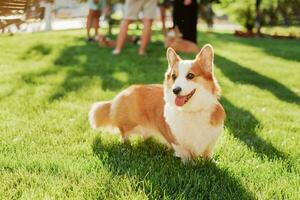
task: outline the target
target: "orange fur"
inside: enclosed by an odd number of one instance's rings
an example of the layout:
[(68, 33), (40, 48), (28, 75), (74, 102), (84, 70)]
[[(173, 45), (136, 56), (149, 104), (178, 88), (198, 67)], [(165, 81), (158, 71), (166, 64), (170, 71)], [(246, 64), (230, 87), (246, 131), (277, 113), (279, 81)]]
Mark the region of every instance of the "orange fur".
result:
[[(225, 117), (225, 112), (218, 100), (220, 93), (219, 86), (213, 74), (213, 48), (209, 45), (205, 45), (195, 59), (182, 62), (180, 58), (173, 49), (168, 48), (167, 55), (169, 66), (165, 76), (164, 84), (165, 88), (158, 84), (148, 85), (134, 85), (124, 90), (120, 93), (111, 101), (105, 101), (96, 103), (92, 108), (89, 115), (91, 125), (95, 128), (111, 125), (118, 128), (121, 133), (121, 137), (123, 141), (130, 135), (134, 133), (140, 133), (145, 139), (149, 136), (156, 135), (161, 136), (169, 145), (173, 147), (176, 156), (180, 157), (184, 161), (196, 157), (200, 155), (206, 158), (212, 157), (214, 147), (218, 138), (222, 131)], [(192, 86), (196, 94), (191, 97), (187, 109), (179, 109), (171, 103), (175, 98), (172, 89), (173, 85), (178, 83), (174, 82), (172, 76), (173, 72), (176, 76), (181, 76), (179, 83), (183, 85)], [(192, 80), (185, 77), (189, 73), (193, 73), (195, 76)]]
[(191, 68), (190, 72), (196, 75), (195, 79), (192, 81), (198, 82), (204, 85), (204, 87), (205, 87), (218, 97), (220, 97), (221, 94), (221, 90), (219, 85), (217, 81), (211, 72), (208, 72), (204, 71), (203, 67), (203, 63), (199, 62), (195, 62), (193, 66)]
[(171, 30), (168, 32), (175, 32), (174, 35), (175, 36), (168, 36), (168, 33), (165, 40), (165, 45), (166, 47), (170, 47), (177, 51), (188, 53), (196, 53), (200, 51), (200, 48), (194, 43), (190, 41), (182, 39), (181, 37), (182, 35), (177, 27), (176, 26), (175, 30)]
[(140, 127), (151, 129), (155, 131), (161, 135), (169, 144), (176, 143), (174, 136), (172, 135), (168, 125), (165, 121), (163, 114), (164, 105), (163, 94), (163, 89), (161, 85), (135, 85), (128, 88), (122, 92), (115, 98), (110, 102), (101, 102), (96, 104), (90, 113), (90, 120), (95, 128), (105, 125), (111, 125), (119, 128), (122, 138), (124, 139), (129, 136), (133, 132), (135, 128)]
[(167, 47), (170, 47), (177, 51), (181, 52), (190, 53), (194, 53), (199, 52), (199, 47), (194, 43), (187, 40), (185, 40), (181, 38), (171, 38), (166, 40)]
[(92, 110), (94, 110), (94, 114), (93, 112), (94, 118), (94, 127), (105, 126), (105, 125), (109, 125), (111, 122), (109, 115), (111, 108), (111, 102), (107, 101), (105, 102), (97, 103), (93, 106)]
[[(114, 40), (110, 39), (105, 36), (100, 36), (102, 35), (98, 36), (98, 40), (99, 46), (103, 47), (114, 48), (116, 45), (116, 40)], [(126, 39), (127, 42), (131, 43), (135, 43), (137, 39), (135, 36), (128, 36)]]
[(114, 48), (116, 46), (116, 42), (115, 40), (111, 40), (107, 38), (104, 36), (99, 36), (98, 39), (99, 45), (102, 47)]
[(210, 123), (211, 125), (216, 126), (224, 122), (224, 120), (226, 116), (224, 109), (221, 104), (216, 104), (214, 110), (211, 114)]
[(194, 73), (196, 76), (201, 77), (200, 79), (198, 78), (195, 79), (195, 81), (201, 82), (204, 86), (219, 98), (221, 95), (221, 90), (219, 85), (216, 79), (213, 74), (213, 63), (208, 62), (209, 60), (213, 60), (213, 52), (207, 51), (202, 49), (198, 55), (197, 55), (193, 65), (191, 68), (190, 72)]
[[(213, 74), (212, 67), (213, 63), (206, 63), (207, 60), (212, 60), (214, 55), (210, 55), (212, 54), (201, 51), (196, 57), (191, 68), (189, 72), (194, 74), (196, 77), (192, 80), (201, 84), (209, 90), (219, 98), (221, 95), (221, 90), (219, 85), (216, 79)], [(177, 77), (178, 75), (178, 62), (182, 59), (175, 53), (176, 57), (175, 55), (172, 61), (171, 60), (171, 65), (166, 73), (165, 80), (165, 82), (170, 88), (174, 82), (171, 76), (174, 73)], [(213, 57), (210, 59), (206, 58), (208, 57)], [(212, 66), (208, 67), (206, 67), (210, 65)]]

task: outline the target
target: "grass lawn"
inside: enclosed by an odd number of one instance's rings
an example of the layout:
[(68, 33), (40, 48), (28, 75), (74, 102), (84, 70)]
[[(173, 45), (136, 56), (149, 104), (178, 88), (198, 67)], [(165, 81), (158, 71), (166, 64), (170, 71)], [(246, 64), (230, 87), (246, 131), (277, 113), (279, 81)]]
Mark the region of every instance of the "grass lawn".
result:
[[(227, 33), (199, 34), (199, 44), (210, 43), (215, 47), (215, 72), (223, 91), (222, 103), (227, 113), (224, 135), (219, 139), (214, 156), (215, 163), (197, 160), (195, 165), (185, 165), (161, 144), (154, 140), (144, 142), (134, 137), (129, 144), (120, 145), (118, 136), (100, 133), (90, 129), (87, 119), (89, 108), (95, 101), (112, 99), (122, 89), (132, 84), (141, 83), (161, 83), (166, 66), (165, 50), (162, 42), (163, 36), (155, 32), (147, 57), (137, 57), (138, 46), (128, 45), (121, 56), (111, 56), (111, 49), (100, 48), (95, 44), (85, 44), (85, 31), (74, 31), (52, 32), (16, 35), (12, 37), (0, 36), (0, 199), (175, 199), (300, 199), (300, 40), (275, 40), (268, 38), (245, 39), (235, 37)], [(184, 54), (184, 58), (192, 58), (193, 55)]]

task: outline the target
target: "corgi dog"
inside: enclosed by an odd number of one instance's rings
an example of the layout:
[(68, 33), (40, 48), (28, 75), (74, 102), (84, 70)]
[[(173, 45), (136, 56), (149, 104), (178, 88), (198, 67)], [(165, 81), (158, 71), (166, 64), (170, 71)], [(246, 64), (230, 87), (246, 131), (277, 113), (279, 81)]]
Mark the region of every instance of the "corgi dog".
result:
[(225, 112), (218, 100), (220, 96), (220, 88), (213, 72), (213, 64), (214, 52), (211, 45), (205, 45), (197, 55), (194, 60), (182, 60), (171, 47), (167, 51), (168, 69), (165, 75), (164, 88), (164, 100), (165, 98), (164, 115), (167, 123), (176, 139), (177, 144), (172, 144), (172, 146), (175, 151), (175, 155), (179, 157), (184, 161), (200, 156), (208, 159), (212, 157), (214, 147), (218, 138), (221, 134), (223, 130), (223, 125), (225, 117)]
[(170, 47), (177, 51), (188, 53), (198, 53), (200, 50), (198, 46), (194, 43), (190, 41), (183, 39), (182, 40), (182, 35), (179, 30), (178, 27), (176, 27), (168, 30), (165, 37), (165, 47)]
[(182, 60), (171, 47), (167, 51), (168, 68), (165, 74), (164, 85), (155, 84), (151, 85), (134, 85), (122, 91), (111, 101), (98, 102), (93, 105), (89, 113), (89, 120), (92, 127), (95, 128), (109, 126), (118, 127), (121, 137), (121, 142), (124, 142), (132, 134), (139, 134), (145, 139), (153, 136), (157, 136), (167, 143), (168, 146), (173, 148), (176, 156), (181, 158), (184, 162), (200, 155), (206, 158), (211, 158), (214, 146), (218, 138), (222, 132), (225, 115), (224, 109), (218, 101), (220, 90), (217, 82), (213, 74), (213, 50), (210, 45), (206, 45), (199, 53), (194, 60)]

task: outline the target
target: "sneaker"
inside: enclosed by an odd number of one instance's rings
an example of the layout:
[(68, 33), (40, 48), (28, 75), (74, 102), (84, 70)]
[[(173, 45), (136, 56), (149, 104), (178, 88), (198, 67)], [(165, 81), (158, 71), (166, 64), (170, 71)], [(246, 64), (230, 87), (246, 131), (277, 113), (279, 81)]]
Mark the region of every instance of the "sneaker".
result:
[(93, 42), (96, 40), (93, 38), (88, 38), (87, 37), (86, 42), (90, 42), (88, 43)]
[(141, 56), (145, 56), (147, 54), (143, 51), (140, 51), (137, 53)]
[(114, 55), (118, 55), (122, 52), (120, 50), (114, 49), (112, 53)]

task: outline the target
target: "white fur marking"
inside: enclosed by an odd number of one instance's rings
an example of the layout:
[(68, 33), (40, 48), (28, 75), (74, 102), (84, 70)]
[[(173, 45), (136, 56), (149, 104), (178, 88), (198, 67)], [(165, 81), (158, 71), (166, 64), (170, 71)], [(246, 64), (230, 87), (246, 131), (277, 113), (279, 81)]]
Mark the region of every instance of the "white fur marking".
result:
[[(179, 61), (178, 66), (179, 72), (178, 76), (172, 88), (169, 89), (165, 84), (164, 93), (164, 98), (166, 102), (164, 109), (164, 116), (179, 145), (173, 146), (176, 156), (180, 157), (184, 160), (188, 159), (190, 155), (186, 152), (191, 152), (194, 156), (202, 155), (207, 150), (211, 151), (205, 153), (210, 156), (214, 145), (221, 134), (223, 129), (223, 123), (216, 127), (211, 125), (210, 122), (211, 115), (214, 110), (215, 106), (218, 101), (215, 95), (204, 87), (201, 83), (190, 81), (185, 78), (190, 68), (192, 67), (193, 61), (189, 60)], [(196, 89), (195, 94), (191, 97), (187, 103), (180, 107), (176, 106), (175, 101), (176, 96), (173, 94), (172, 89), (176, 87), (181, 87), (182, 91), (179, 95), (187, 95), (194, 89)]]

